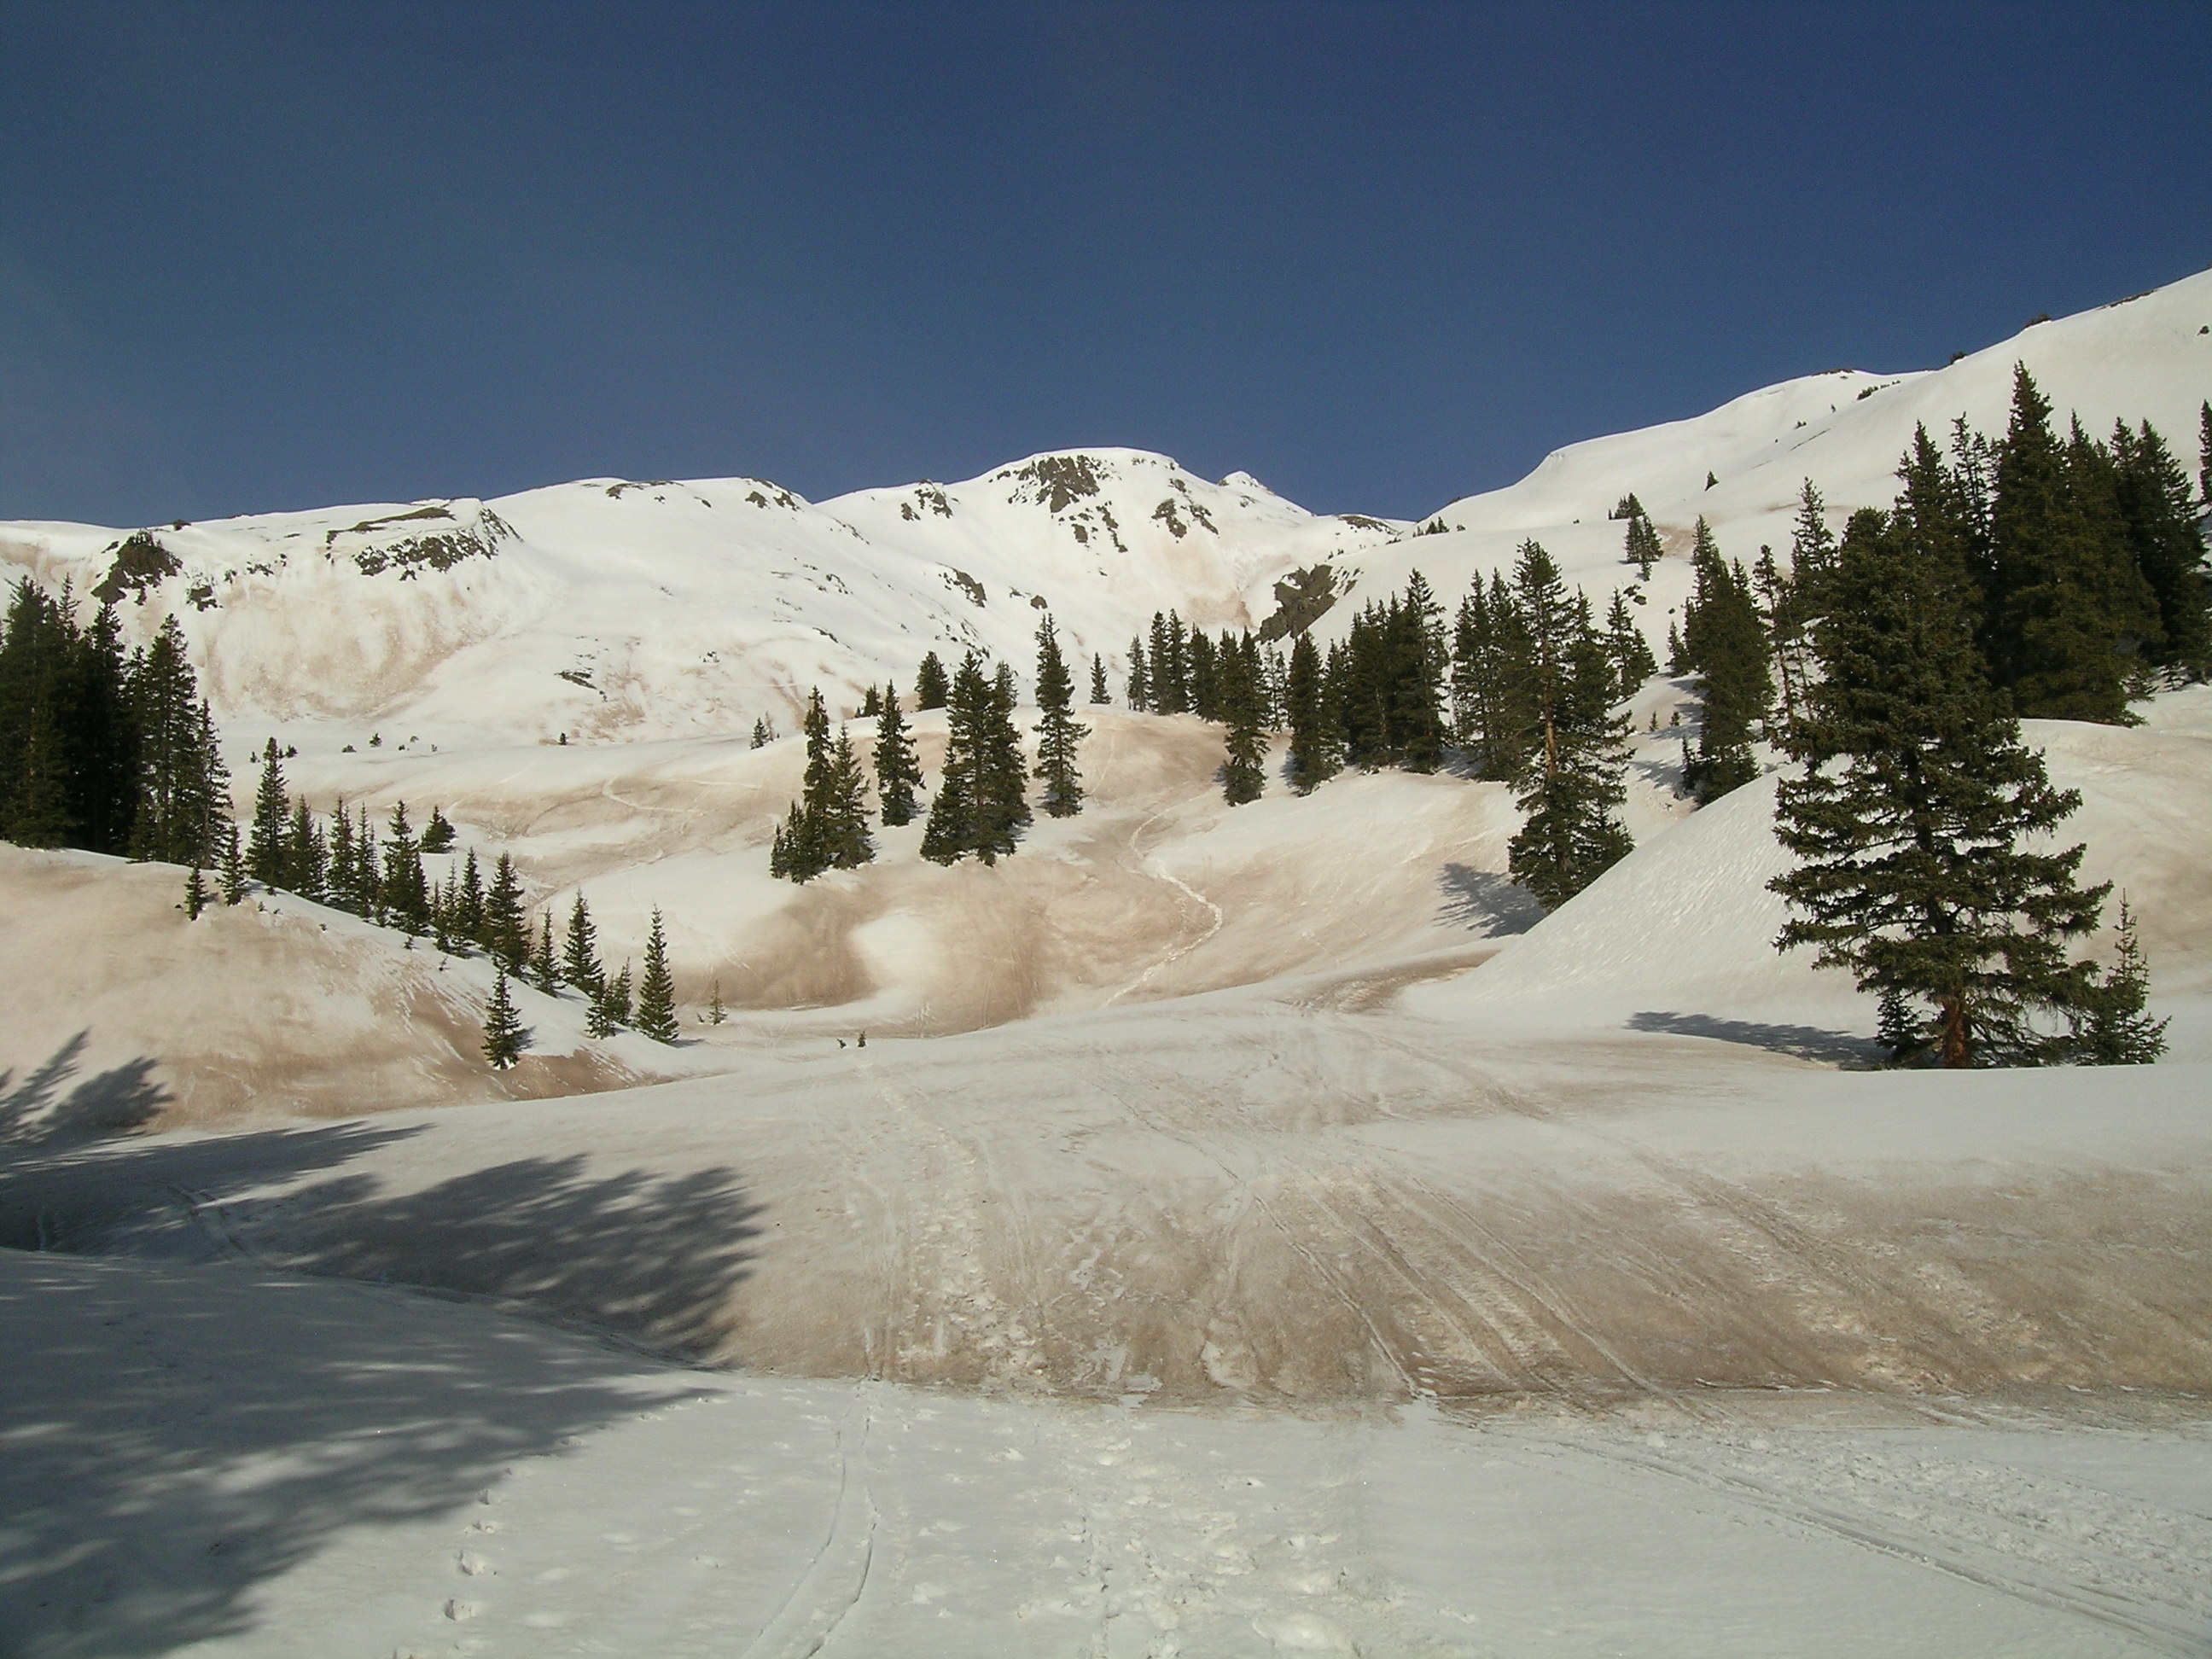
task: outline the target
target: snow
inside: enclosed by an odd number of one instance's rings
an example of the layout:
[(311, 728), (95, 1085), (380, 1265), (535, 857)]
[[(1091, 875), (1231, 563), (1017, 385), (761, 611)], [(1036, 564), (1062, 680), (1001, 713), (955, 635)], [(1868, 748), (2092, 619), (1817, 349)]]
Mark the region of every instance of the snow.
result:
[[(613, 966), (667, 913), (686, 1040), (589, 1039), (578, 999), (517, 990), (534, 1048), (495, 1074), (477, 1049), (489, 968), (281, 894), (186, 920), (179, 869), (0, 848), (0, 1649), (12, 1653), (999, 1655), (2185, 1654), (2212, 1645), (2212, 690), (2162, 695), (2136, 729), (2031, 723), (2056, 781), (2084, 797), (2066, 832), (2135, 904), (2173, 1054), (2155, 1068), (1944, 1074), (1867, 1072), (1871, 1012), (1840, 976), (1777, 953), (1771, 777), (1692, 814), (1674, 790), (1679, 732), (1638, 732), (1626, 812), (1638, 850), (1548, 918), (1504, 874), (1516, 811), (1501, 785), (1383, 772), (1227, 808), (1218, 726), (1086, 708), (1085, 811), (1039, 823), (995, 870), (922, 861), (919, 825), (883, 832), (878, 861), (797, 888), (766, 877), (766, 842), (799, 783), (800, 744), (742, 737), (819, 681), (844, 713), (867, 684), (976, 644), (1025, 666), (1042, 599), (1074, 653), (1117, 654), (1157, 607), (1213, 629), (1264, 617), (1279, 580), (1320, 563), (1351, 590), (1321, 632), (1421, 568), (1446, 601), (1536, 535), (1597, 595), (1626, 579), (1613, 501), (1634, 489), (1669, 539), (1640, 614), (1656, 637), (1685, 590), (1688, 524), (1706, 513), (1731, 554), (1778, 543), (1808, 471), (1835, 513), (1882, 501), (1914, 420), (1999, 426), (2016, 357), (2094, 428), (2147, 414), (2191, 463), (2212, 275), (2025, 334), (1940, 371), (1792, 380), (1690, 421), (1564, 449), (1520, 485), (1445, 508), (1448, 532), (1307, 513), (1242, 473), (1215, 484), (1137, 450), (1037, 455), (975, 478), (806, 502), (763, 481), (580, 482), (500, 500), (362, 506), (158, 531), (174, 562), (125, 595), (132, 636), (179, 615), (239, 760), (273, 732), (314, 802), (441, 808), (482, 860), (512, 854), (535, 913), (587, 896)], [(109, 574), (117, 530), (6, 525), (0, 559), (82, 591)], [(1630, 713), (1663, 729), (1683, 688), (1655, 680)], [(913, 720), (933, 777), (944, 717)]]

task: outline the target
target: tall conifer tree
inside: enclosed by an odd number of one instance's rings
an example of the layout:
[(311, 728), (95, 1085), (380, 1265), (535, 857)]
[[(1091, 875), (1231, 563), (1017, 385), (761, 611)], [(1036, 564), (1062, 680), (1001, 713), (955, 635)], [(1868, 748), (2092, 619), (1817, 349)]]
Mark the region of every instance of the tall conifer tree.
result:
[(1035, 775), (1043, 784), (1042, 805), (1048, 816), (1063, 817), (1079, 813), (1084, 794), (1077, 759), (1079, 744), (1090, 731), (1072, 718), (1073, 684), (1059, 646), (1053, 621), (1048, 614), (1037, 629), (1037, 699), (1042, 719), (1036, 729), (1040, 737)]
[(923, 780), (918, 758), (900, 708), (896, 685), (887, 685), (884, 690), (873, 757), (882, 820), (886, 826), (901, 826), (910, 823), (918, 811), (916, 793)]

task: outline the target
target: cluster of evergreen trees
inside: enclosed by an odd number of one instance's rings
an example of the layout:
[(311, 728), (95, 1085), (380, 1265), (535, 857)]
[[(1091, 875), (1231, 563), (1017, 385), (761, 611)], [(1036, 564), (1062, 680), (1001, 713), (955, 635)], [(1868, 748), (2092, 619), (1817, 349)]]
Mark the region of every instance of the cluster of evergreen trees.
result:
[[(521, 882), (509, 854), (501, 852), (487, 876), (472, 847), (440, 882), (428, 878), (423, 856), (451, 853), (458, 836), (437, 807), (421, 830), (413, 826), (404, 801), (397, 802), (380, 828), (363, 808), (353, 813), (340, 801), (325, 825), (302, 797), (291, 796), (283, 770), (283, 755), (270, 738), (260, 758), (253, 815), (243, 844), (226, 819), (220, 865), (223, 900), (239, 903), (251, 881), (338, 908), (415, 938), (430, 938), (442, 952), (463, 956), (479, 951), (494, 963), (498, 980), (487, 1019), (487, 1054), (496, 1066), (510, 1064), (526, 1042), (507, 990), (508, 977), (520, 978), (550, 996), (571, 988), (587, 1001), (587, 1032), (599, 1038), (626, 1027), (666, 1043), (678, 1038), (674, 988), (659, 910), (655, 909), (640, 977), (634, 992), (629, 963), (610, 976), (598, 960), (596, 928), (581, 892), (574, 900), (564, 940), (548, 915), (532, 927)], [(187, 882), (187, 910), (195, 916), (209, 900), (197, 865)]]
[[(1031, 775), (1042, 783), (1041, 804), (1048, 816), (1067, 817), (1080, 811), (1084, 795), (1077, 755), (1088, 730), (1073, 717), (1073, 683), (1049, 616), (1037, 631), (1038, 740), (1034, 769), (1028, 764), (1014, 717), (1018, 696), (1012, 667), (1002, 662), (987, 675), (983, 658), (971, 650), (949, 678), (933, 650), (925, 656), (916, 678), (915, 704), (948, 711), (948, 738), (942, 776), (929, 806), (920, 848), (923, 857), (948, 865), (971, 854), (988, 866), (1015, 852), (1021, 833), (1033, 819), (1026, 785)], [(849, 738), (841, 726), (833, 739), (822, 693), (811, 690), (805, 725), (808, 754), (801, 793), (771, 843), (770, 873), (803, 884), (830, 869), (855, 867), (872, 860), (876, 851), (868, 827), (865, 777)], [(895, 685), (869, 689), (860, 712), (878, 721), (872, 758), (880, 815), (887, 827), (908, 824), (920, 813), (919, 794), (924, 781)], [(1094, 658), (1094, 683), (1103, 670)]]
[(2070, 955), (2068, 943), (2096, 929), (2110, 888), (2078, 884), (2083, 847), (2043, 848), (2081, 799), (2051, 785), (2040, 755), (2021, 739), (2022, 714), (2122, 722), (2130, 696), (2160, 681), (2204, 677), (2205, 558), (2185, 477), (2150, 426), (2118, 427), (2111, 445), (2054, 436), (2048, 406), (2022, 367), (2006, 439), (1994, 445), (1958, 426), (1947, 455), (1921, 430), (1899, 468), (1903, 488), (1891, 510), (1854, 513), (1840, 539), (1791, 573), (1805, 622), (1782, 744), (1798, 767), (1779, 787), (1776, 833), (1801, 862), (1772, 884), (1793, 911), (1778, 945), (1815, 947), (1819, 963), (1846, 969), (1880, 1002), (1882, 1038), (1899, 1060), (1945, 1066), (2143, 1062), (2162, 1052), (2164, 1024), (2144, 1012), (2148, 986), (2130, 908), (2122, 902), (2118, 960), (2110, 970)]
[(13, 589), (0, 631), (0, 838), (32, 847), (71, 846), (139, 859), (212, 866), (219, 857), (228, 822), (228, 775), (177, 623), (167, 618), (149, 646), (125, 655), (114, 605), (100, 606), (88, 626), (80, 624), (70, 587), (52, 598), (25, 577)]

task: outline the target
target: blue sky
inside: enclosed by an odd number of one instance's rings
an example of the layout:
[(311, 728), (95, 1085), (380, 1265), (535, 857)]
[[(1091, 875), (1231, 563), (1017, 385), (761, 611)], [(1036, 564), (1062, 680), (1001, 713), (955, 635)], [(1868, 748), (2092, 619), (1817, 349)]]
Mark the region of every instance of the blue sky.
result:
[(1209, 477), (1241, 467), (1315, 508), (1411, 515), (1519, 476), (1557, 444), (1696, 412), (1762, 383), (1838, 366), (1910, 368), (2212, 263), (2212, 151), (2203, 99), (2212, 5), (1255, 5), (109, 4), (0, 0), (0, 515), (141, 523), (348, 501), (501, 493), (579, 476), (768, 476), (815, 499), (869, 484), (963, 477), (1037, 449), (1115, 444), (1167, 451)]

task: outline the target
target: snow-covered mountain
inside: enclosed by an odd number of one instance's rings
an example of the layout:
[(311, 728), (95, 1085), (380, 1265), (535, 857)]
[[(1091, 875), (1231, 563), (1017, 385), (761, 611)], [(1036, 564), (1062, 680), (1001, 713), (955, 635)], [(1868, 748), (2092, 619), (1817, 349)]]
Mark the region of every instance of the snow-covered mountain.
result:
[[(2151, 419), (2194, 466), (2199, 404), (2212, 392), (2212, 271), (2101, 309), (2044, 324), (1941, 369), (1887, 375), (1839, 369), (1758, 390), (1697, 418), (1577, 444), (1553, 453), (1520, 483), (1444, 507), (1437, 535), (1399, 520), (1313, 514), (1241, 472), (1215, 484), (1160, 455), (1117, 448), (1038, 454), (964, 483), (871, 489), (814, 504), (764, 480), (580, 481), (499, 499), (372, 504), (143, 530), (50, 523), (0, 523), (0, 564), (126, 600), (125, 616), (140, 636), (172, 612), (182, 618), (219, 714), (252, 738), (272, 728), (320, 748), (382, 736), (442, 744), (655, 738), (745, 730), (763, 713), (784, 730), (810, 684), (850, 708), (868, 682), (909, 678), (922, 653), (979, 647), (1026, 667), (1037, 617), (1049, 610), (1074, 653), (1104, 656), (1118, 689), (1127, 642), (1160, 608), (1209, 628), (1263, 626), (1286, 599), (1386, 594), (1419, 568), (1446, 601), (1534, 537), (1598, 598), (1627, 579), (1613, 504), (1634, 491), (1678, 552), (1702, 513), (1732, 554), (1785, 544), (1801, 480), (1814, 480), (1835, 518), (1893, 495), (1893, 469), (1917, 423), (2002, 429), (2014, 362), (2026, 362), (2057, 408), (2102, 434), (2116, 418)], [(1641, 614), (1656, 641), (1688, 584), (1685, 561), (1660, 567)], [(1351, 605), (1318, 623), (1324, 636), (1345, 624)]]

